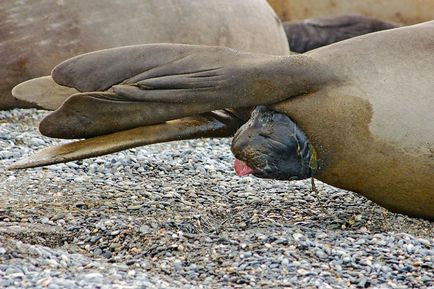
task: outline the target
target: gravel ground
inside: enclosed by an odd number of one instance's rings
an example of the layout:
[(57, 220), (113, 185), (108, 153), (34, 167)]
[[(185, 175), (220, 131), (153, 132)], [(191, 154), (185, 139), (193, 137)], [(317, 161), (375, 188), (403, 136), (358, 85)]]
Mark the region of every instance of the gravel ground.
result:
[(434, 288), (434, 223), (388, 212), (359, 195), (316, 182), (320, 194), (311, 192), (310, 181), (282, 182), (257, 179), (253, 177), (239, 178), (234, 175), (232, 167), (233, 158), (229, 149), (230, 140), (201, 140), (152, 145), (94, 159), (20, 171), (7, 171), (6, 166), (38, 149), (60, 142), (39, 135), (36, 128), (37, 122), (46, 112), (34, 110), (13, 110), (0, 113), (0, 288), (289, 288)]

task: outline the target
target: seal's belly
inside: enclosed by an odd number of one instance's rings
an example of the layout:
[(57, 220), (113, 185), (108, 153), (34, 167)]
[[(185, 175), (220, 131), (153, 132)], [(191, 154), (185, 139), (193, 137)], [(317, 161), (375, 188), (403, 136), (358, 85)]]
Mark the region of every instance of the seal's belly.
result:
[[(388, 125), (387, 118), (375, 117), (375, 113), (382, 110), (376, 104), (366, 99), (341, 93), (346, 90), (341, 87), (331, 87), (318, 92), (294, 98), (276, 105), (276, 109), (289, 115), (306, 133), (312, 143), (317, 149), (320, 167), (317, 173), (318, 178), (332, 185), (359, 193), (387, 208), (414, 216), (419, 216), (434, 219), (434, 160), (433, 151), (429, 152), (426, 136), (421, 135), (421, 130), (414, 130), (408, 129), (406, 133), (411, 132), (411, 140), (404, 142), (394, 140), (392, 136), (401, 135), (400, 131), (387, 131), (398, 129), (395, 124)], [(372, 121), (376, 119), (375, 128), (372, 130)], [(408, 122), (415, 121), (409, 118)], [(407, 127), (412, 127), (410, 122)]]

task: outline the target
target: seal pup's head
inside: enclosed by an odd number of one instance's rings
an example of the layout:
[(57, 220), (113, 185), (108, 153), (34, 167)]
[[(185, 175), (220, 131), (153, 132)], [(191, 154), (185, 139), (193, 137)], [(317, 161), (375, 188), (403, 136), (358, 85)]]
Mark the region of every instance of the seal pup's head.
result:
[(236, 159), (234, 165), (237, 175), (242, 176), (252, 174), (261, 178), (267, 178), (281, 180), (296, 180), (308, 178), (312, 176), (312, 161), (316, 157), (313, 148), (309, 143), (308, 139), (301, 129), (286, 115), (273, 110), (265, 106), (258, 106), (252, 113), (250, 120), (246, 123), (238, 130), (233, 139), (231, 149)]

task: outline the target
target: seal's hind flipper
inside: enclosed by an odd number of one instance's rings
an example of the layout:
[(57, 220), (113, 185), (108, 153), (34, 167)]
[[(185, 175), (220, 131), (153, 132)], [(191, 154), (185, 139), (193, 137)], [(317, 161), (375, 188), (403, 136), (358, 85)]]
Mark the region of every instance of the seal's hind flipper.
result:
[(150, 144), (189, 139), (209, 137), (225, 137), (232, 136), (244, 121), (228, 111), (216, 111), (197, 116), (185, 118), (154, 125), (145, 126), (73, 142), (46, 148), (27, 158), (19, 161), (10, 166), (9, 169), (20, 169), (43, 166), (94, 157), (112, 153), (127, 149)]
[(144, 102), (120, 100), (119, 95), (111, 92), (86, 92), (73, 95), (57, 110), (46, 116), (40, 123), (39, 128), (41, 133), (47, 136), (58, 138), (72, 139), (81, 138), (88, 138), (142, 126), (160, 123), (170, 120), (189, 116), (196, 113), (202, 113), (211, 110), (208, 106), (201, 104), (176, 104), (156, 102)]
[(55, 81), (61, 85), (75, 88), (82, 92), (97, 91), (103, 91), (109, 89), (112, 85), (123, 83), (133, 84), (139, 81), (147, 79), (206, 71), (221, 67), (221, 63), (225, 63), (228, 58), (235, 58), (238, 52), (232, 49), (223, 47), (188, 45), (178, 44), (146, 44), (120, 47), (102, 50), (76, 56), (65, 61), (56, 66), (52, 72), (52, 76)]
[(16, 98), (36, 105), (41, 108), (49, 110), (54, 110), (58, 108), (67, 98), (73, 94), (78, 93), (76, 89), (67, 87), (60, 85), (53, 81), (52, 76), (45, 76), (26, 81), (21, 83), (14, 87), (11, 93)]
[(47, 136), (62, 138), (85, 138), (157, 123), (226, 108), (250, 107), (260, 104), (270, 104), (315, 89), (324, 75), (317, 63), (312, 63), (303, 56), (283, 57), (246, 53), (223, 47), (201, 46), (173, 44), (150, 44), (116, 48), (98, 51), (78, 56), (65, 61), (53, 69), (52, 77), (59, 84), (75, 88), (82, 92), (68, 98), (57, 111), (47, 116), (41, 123), (40, 131)]

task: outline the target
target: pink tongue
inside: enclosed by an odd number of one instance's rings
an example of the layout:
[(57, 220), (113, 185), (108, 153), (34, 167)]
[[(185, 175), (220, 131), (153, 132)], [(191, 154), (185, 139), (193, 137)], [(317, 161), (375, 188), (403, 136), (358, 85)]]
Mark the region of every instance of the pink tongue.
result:
[(246, 163), (240, 160), (236, 159), (235, 158), (234, 164), (234, 168), (237, 175), (241, 177), (244, 176), (248, 175), (252, 173), (253, 173), (253, 169), (249, 167)]

